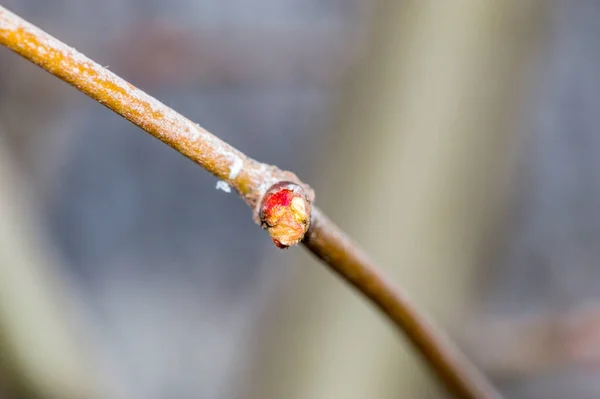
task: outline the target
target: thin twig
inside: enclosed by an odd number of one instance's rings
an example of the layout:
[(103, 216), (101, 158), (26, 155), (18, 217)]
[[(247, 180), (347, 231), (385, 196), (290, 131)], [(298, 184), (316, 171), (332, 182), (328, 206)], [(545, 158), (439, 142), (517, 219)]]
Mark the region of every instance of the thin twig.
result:
[[(266, 191), (275, 184), (282, 181), (294, 182), (304, 189), (309, 203), (314, 197), (312, 190), (292, 173), (255, 161), (194, 123), (60, 41), (0, 6), (0, 43), (61, 79), (133, 123), (198, 164), (236, 190), (254, 210), (254, 218), (258, 221), (259, 206)], [(460, 353), (392, 284), (384, 279), (371, 262), (348, 237), (317, 209), (313, 206), (310, 228), (304, 239), (304, 245), (340, 276), (356, 288), (385, 314), (412, 342), (437, 375), (458, 398), (494, 398), (499, 396), (483, 377)]]

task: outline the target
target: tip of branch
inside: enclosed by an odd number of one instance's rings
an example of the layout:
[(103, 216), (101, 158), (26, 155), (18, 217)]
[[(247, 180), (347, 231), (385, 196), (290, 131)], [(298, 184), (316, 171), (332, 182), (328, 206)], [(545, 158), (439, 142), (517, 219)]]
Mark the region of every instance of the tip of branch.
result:
[(280, 248), (285, 248), (298, 244), (304, 237), (309, 227), (311, 206), (303, 189), (296, 184), (288, 182), (281, 182), (272, 186), (264, 195), (260, 208), (260, 218), (262, 227), (268, 231), (275, 245)]

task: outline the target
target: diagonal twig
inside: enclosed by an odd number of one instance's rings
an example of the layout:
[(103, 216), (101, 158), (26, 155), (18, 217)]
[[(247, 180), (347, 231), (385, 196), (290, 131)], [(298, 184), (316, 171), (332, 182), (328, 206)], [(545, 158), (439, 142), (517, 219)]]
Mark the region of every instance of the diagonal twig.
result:
[(494, 398), (499, 396), (485, 379), (406, 297), (401, 291), (383, 277), (365, 254), (336, 226), (318, 209), (310, 206), (314, 198), (312, 190), (292, 173), (253, 160), (191, 121), (65, 44), (0, 6), (0, 43), (84, 93), (136, 125), (198, 164), (233, 188), (253, 208), (255, 221), (260, 222), (260, 207), (264, 194), (272, 187), (281, 182), (292, 182), (302, 189), (310, 212), (310, 226), (302, 243), (342, 278), (352, 285), (385, 314), (394, 325), (407, 336), (435, 373), (451, 392), (462, 398)]

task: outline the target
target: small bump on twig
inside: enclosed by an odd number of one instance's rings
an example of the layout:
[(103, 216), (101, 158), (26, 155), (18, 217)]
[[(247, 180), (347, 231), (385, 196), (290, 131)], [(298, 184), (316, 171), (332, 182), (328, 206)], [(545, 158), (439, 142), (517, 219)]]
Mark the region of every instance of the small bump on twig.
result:
[(259, 212), (260, 216), (261, 226), (268, 231), (275, 245), (280, 248), (285, 248), (298, 244), (304, 237), (309, 227), (310, 221), (311, 204), (302, 188), (297, 184), (290, 182), (279, 182), (270, 187), (265, 194), (261, 203)]

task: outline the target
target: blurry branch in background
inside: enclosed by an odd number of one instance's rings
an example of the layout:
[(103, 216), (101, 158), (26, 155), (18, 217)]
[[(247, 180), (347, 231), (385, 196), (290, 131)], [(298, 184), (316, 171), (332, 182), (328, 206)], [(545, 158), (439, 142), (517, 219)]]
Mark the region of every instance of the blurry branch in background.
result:
[(13, 165), (2, 135), (0, 133), (0, 187), (12, 189), (0, 189), (0, 279), (0, 373), (7, 373), (8, 390), (24, 392), (32, 397), (64, 399), (98, 399), (104, 397), (100, 392), (100, 385), (95, 381), (87, 357), (83, 354), (84, 344), (77, 341), (81, 336), (74, 327), (81, 327), (68, 315), (68, 285), (56, 278), (56, 270), (53, 269), (51, 251), (41, 249), (43, 245), (33, 237), (39, 237), (35, 232), (35, 211), (29, 200), (27, 189), (21, 185), (18, 170)]
[(571, 366), (590, 366), (597, 367), (600, 363), (600, 304), (592, 303), (565, 313), (553, 314), (537, 314), (519, 317), (482, 317), (473, 321), (465, 337), (466, 348), (474, 357), (478, 365), (494, 376), (504, 378), (531, 376), (555, 369)]
[[(305, 190), (306, 198), (312, 202), (312, 191), (293, 174), (251, 159), (197, 125), (46, 33), (0, 6), (0, 43), (55, 75), (122, 116), (200, 165), (237, 191), (255, 211), (256, 220), (263, 194), (273, 185), (281, 181), (293, 181)], [(425, 317), (389, 282), (382, 277), (367, 257), (330, 221), (317, 209), (313, 209), (311, 227), (305, 238), (304, 245), (369, 299), (402, 331), (406, 334), (449, 390), (459, 397), (468, 398), (492, 398), (498, 396), (482, 375), (465, 360), (457, 349), (432, 327)]]

